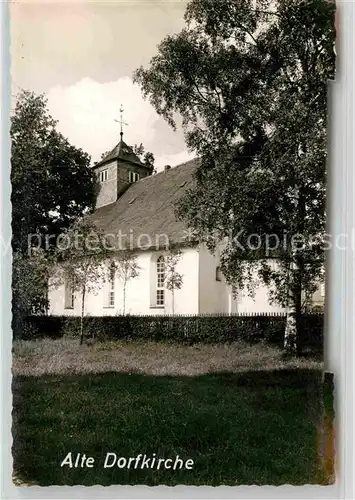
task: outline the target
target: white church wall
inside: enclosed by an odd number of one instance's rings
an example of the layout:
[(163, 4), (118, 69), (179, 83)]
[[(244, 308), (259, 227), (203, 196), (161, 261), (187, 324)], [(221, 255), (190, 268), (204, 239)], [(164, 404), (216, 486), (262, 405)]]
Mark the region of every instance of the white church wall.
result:
[(312, 297), (312, 302), (314, 306), (317, 306), (321, 308), (324, 307), (325, 293), (325, 286), (322, 282), (319, 286), (319, 287)]
[[(199, 303), (198, 299), (199, 287), (199, 255), (197, 249), (193, 248), (186, 248), (181, 250), (182, 254), (181, 257), (176, 267), (176, 271), (182, 275), (182, 288), (174, 291), (174, 314), (198, 314), (199, 310)], [(166, 304), (165, 313), (172, 314), (173, 310), (172, 303), (172, 291), (166, 291)]]
[[(285, 312), (285, 309), (275, 304), (270, 303), (269, 292), (269, 288), (265, 285), (260, 280), (257, 276), (257, 272), (255, 271), (254, 275), (255, 289), (254, 288), (255, 293), (251, 297), (246, 289), (238, 291), (237, 298), (237, 302), (238, 304), (237, 309), (238, 313), (278, 313)], [(271, 261), (271, 266), (275, 266), (278, 264), (274, 261)]]
[(210, 253), (205, 245), (200, 245), (199, 250), (199, 313), (203, 314), (222, 313), (230, 313), (230, 292), (229, 287), (225, 282), (223, 278), (219, 282), (217, 279), (217, 268), (219, 265), (219, 251), (217, 249), (215, 254)]
[[(255, 294), (252, 298), (247, 292), (240, 290), (234, 298), (229, 287), (222, 276), (222, 281), (216, 281), (216, 269), (219, 264), (219, 253), (212, 255), (203, 244), (197, 249), (191, 248), (183, 249), (181, 258), (177, 265), (176, 271), (182, 275), (183, 281), (181, 290), (175, 290), (174, 309), (174, 314), (253, 313), (259, 313), (286, 312), (283, 308), (269, 302), (268, 288), (261, 283), (255, 288)], [(165, 305), (157, 308), (154, 302), (156, 294), (156, 283), (155, 264), (160, 252), (141, 252), (137, 257), (137, 263), (139, 267), (139, 276), (127, 282), (125, 313), (135, 315), (143, 314), (152, 315), (173, 314), (172, 292), (165, 290)], [(102, 285), (97, 294), (92, 293), (86, 294), (85, 315), (115, 315), (123, 313), (123, 285), (116, 276), (115, 283), (115, 296), (114, 307), (109, 307), (108, 299), (109, 293), (107, 282)], [(79, 316), (81, 312), (81, 298), (79, 292), (75, 293), (74, 308), (65, 308), (65, 288), (63, 284), (56, 288), (50, 287), (49, 294), (50, 306), (48, 314), (74, 316)], [(324, 291), (321, 287), (315, 294), (313, 298), (313, 305), (321, 305), (324, 301)]]
[(281, 307), (274, 304), (271, 304), (269, 300), (268, 287), (262, 284), (261, 284), (255, 288), (255, 295), (252, 297), (248, 295), (247, 291), (239, 291), (238, 295), (237, 304), (237, 313), (276, 313), (285, 312), (285, 309)]
[[(269, 298), (269, 288), (256, 278), (256, 282), (260, 282), (255, 288), (255, 293), (253, 297), (249, 296), (246, 290), (244, 291), (239, 291), (237, 298), (238, 305), (237, 308), (238, 313), (281, 313), (281, 312), (285, 313), (287, 309), (275, 304), (271, 304)], [(323, 307), (324, 303), (324, 284), (319, 283), (318, 289), (312, 296), (311, 302), (313, 306)], [(272, 261), (272, 266), (277, 266), (277, 262)]]
[[(156, 261), (163, 252), (143, 252), (137, 256), (137, 263), (140, 268), (138, 277), (131, 280), (127, 283), (126, 302), (126, 306), (125, 310), (126, 314), (139, 315), (139, 314), (154, 315), (173, 314), (172, 291), (165, 290), (165, 305), (161, 307), (156, 306)], [(182, 275), (182, 289), (174, 291), (174, 314), (196, 314), (198, 311), (198, 302), (197, 298), (198, 286), (198, 255), (195, 249), (183, 249), (181, 257), (176, 267), (176, 271)], [(122, 284), (116, 280), (117, 299), (116, 306), (116, 314), (122, 313), (123, 294), (122, 289)]]
[(256, 288), (254, 297), (250, 297), (246, 291), (239, 291), (235, 297), (232, 293), (231, 286), (227, 285), (223, 276), (220, 281), (216, 280), (216, 270), (220, 263), (220, 252), (222, 248), (216, 250), (215, 254), (211, 254), (204, 244), (199, 247), (199, 310), (200, 314), (227, 313), (231, 314), (236, 313), (260, 313), (284, 312), (283, 308), (269, 303), (268, 287), (260, 283)]
[(77, 298), (75, 296), (74, 305), (74, 309), (64, 309), (65, 297), (65, 289), (64, 284), (54, 287), (52, 284), (52, 280), (50, 280), (49, 283), (48, 300), (49, 298), (49, 309), (48, 311), (50, 315), (60, 315), (75, 316), (79, 314), (79, 311), (76, 311), (79, 305)]
[[(48, 296), (49, 300), (49, 314), (71, 316), (80, 316), (81, 314), (82, 300), (81, 293), (77, 291), (74, 294), (73, 308), (65, 307), (65, 286), (63, 282), (57, 286), (52, 285), (52, 282), (50, 279)], [(105, 281), (101, 281), (100, 285), (96, 285), (96, 292), (91, 291), (85, 294), (84, 314), (97, 315), (109, 315), (113, 313), (112, 309), (108, 307), (108, 286)], [(52, 281), (57, 282), (57, 278)]]
[[(126, 289), (126, 296), (125, 313), (135, 315), (145, 314), (152, 315), (171, 314), (173, 310), (172, 303), (172, 292), (166, 290), (166, 302), (164, 307), (157, 308), (152, 302), (152, 293), (155, 294), (156, 277), (153, 273), (152, 262), (157, 259), (158, 252), (142, 252), (136, 256), (140, 274), (135, 278), (128, 281)], [(176, 271), (182, 274), (183, 278), (182, 288), (174, 293), (174, 304), (175, 314), (198, 314), (198, 252), (194, 249), (183, 249), (181, 258), (176, 267)], [(123, 284), (116, 276), (115, 283), (115, 298), (113, 307), (109, 307), (108, 300), (108, 283), (103, 283), (97, 294), (87, 293), (85, 304), (85, 314), (95, 316), (114, 315), (123, 314)], [(81, 300), (80, 293), (75, 293), (74, 308), (65, 308), (65, 288), (63, 283), (56, 288), (50, 287), (49, 294), (50, 307), (49, 314), (58, 315), (77, 316), (81, 315)]]

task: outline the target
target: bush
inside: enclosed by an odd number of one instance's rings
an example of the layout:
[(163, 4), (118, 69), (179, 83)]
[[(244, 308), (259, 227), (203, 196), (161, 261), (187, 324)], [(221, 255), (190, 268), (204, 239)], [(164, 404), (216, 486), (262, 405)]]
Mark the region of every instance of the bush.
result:
[(307, 349), (312, 352), (316, 352), (319, 354), (323, 354), (324, 330), (324, 314), (320, 313), (314, 313), (310, 314), (301, 316), (300, 321), (299, 338), (301, 346), (305, 349)]
[(26, 318), (22, 329), (21, 340), (28, 340), (38, 338), (48, 337), (53, 338), (59, 338), (63, 336), (63, 331), (62, 327), (64, 322), (63, 317), (59, 316), (49, 316), (35, 315)]
[[(223, 343), (241, 340), (252, 343), (264, 341), (282, 348), (284, 343), (285, 315), (261, 315), (210, 315), (188, 316), (108, 316), (100, 317), (88, 316), (84, 317), (84, 330), (87, 337), (95, 338), (101, 340), (127, 339), (138, 340), (171, 341), (188, 344), (199, 343)], [(31, 316), (26, 319), (23, 339), (43, 337), (58, 338), (64, 335), (79, 336), (80, 326), (80, 317), (54, 316)], [(323, 314), (304, 314), (301, 319), (300, 337), (301, 345), (306, 349), (317, 350), (322, 349), (323, 341)]]

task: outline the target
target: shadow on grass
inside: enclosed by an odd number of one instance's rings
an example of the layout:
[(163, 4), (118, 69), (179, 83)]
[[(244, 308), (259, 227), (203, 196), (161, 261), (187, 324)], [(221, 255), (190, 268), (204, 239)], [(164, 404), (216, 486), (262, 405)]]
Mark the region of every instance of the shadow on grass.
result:
[[(162, 484), (170, 485), (185, 484), (193, 485), (284, 484), (305, 484), (324, 483), (318, 460), (318, 427), (321, 416), (321, 372), (314, 370), (277, 370), (236, 373), (213, 373), (197, 377), (151, 376), (136, 374), (108, 373), (97, 375), (81, 375), (30, 377), (16, 377), (13, 381), (14, 406), (13, 411), (13, 438), (14, 473), (19, 480), (42, 485), (146, 484), (151, 486)], [(108, 451), (127, 458), (143, 454), (164, 458), (192, 459), (194, 463), (192, 470), (183, 469), (173, 470), (110, 468), (103, 468), (105, 456)], [(85, 454), (95, 458), (95, 468), (79, 468), (59, 467), (68, 452)]]

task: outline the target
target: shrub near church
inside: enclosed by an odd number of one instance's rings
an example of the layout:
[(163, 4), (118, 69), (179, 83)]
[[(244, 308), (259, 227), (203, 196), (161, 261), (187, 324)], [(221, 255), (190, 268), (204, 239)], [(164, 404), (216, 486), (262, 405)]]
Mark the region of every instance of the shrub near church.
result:
[[(268, 315), (261, 314), (259, 315), (203, 315), (179, 316), (115, 316), (93, 317), (87, 316), (83, 318), (85, 331), (90, 337), (93, 333), (99, 341), (110, 340), (136, 340), (171, 341), (186, 344), (202, 343), (209, 344), (231, 342), (241, 340), (251, 342), (264, 341), (283, 348), (285, 324), (286, 319), (285, 315), (272, 314)], [(79, 335), (80, 329), (80, 317), (52, 316), (32, 316), (27, 319), (28, 330), (31, 334), (31, 338), (42, 337), (60, 338), (64, 335)], [(301, 319), (302, 325), (300, 337), (302, 345), (318, 351), (322, 349), (323, 341), (323, 314), (318, 312), (313, 314), (304, 314)]]

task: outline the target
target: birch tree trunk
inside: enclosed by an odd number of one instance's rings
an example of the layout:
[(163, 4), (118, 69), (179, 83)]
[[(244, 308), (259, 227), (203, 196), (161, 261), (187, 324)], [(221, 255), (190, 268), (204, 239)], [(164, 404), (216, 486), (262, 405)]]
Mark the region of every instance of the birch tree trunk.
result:
[(295, 355), (297, 351), (297, 318), (296, 303), (291, 296), (292, 294), (290, 292), (288, 305), (286, 315), (286, 321), (284, 341), (284, 347), (288, 354)]
[(86, 288), (84, 285), (82, 292), (82, 298), (81, 311), (80, 330), (80, 345), (84, 344), (83, 343), (84, 336), (83, 321), (85, 305), (85, 298)]
[(126, 280), (124, 280), (123, 289), (123, 315), (125, 315), (126, 298)]
[[(304, 262), (300, 253), (300, 250), (291, 246), (291, 257), (290, 272), (291, 276), (288, 293), (288, 304), (286, 316), (286, 322), (284, 342), (284, 347), (289, 354), (294, 355), (299, 355), (301, 351), (301, 348), (299, 340), (299, 327), (302, 305), (302, 287), (304, 276)], [(295, 189), (295, 195), (297, 211), (297, 222), (296, 227), (301, 235), (304, 229), (305, 205), (303, 195), (298, 185)]]
[(289, 305), (287, 310), (286, 319), (285, 336), (284, 347), (290, 355), (301, 355), (300, 328), (300, 319), (302, 311), (302, 289), (298, 286), (293, 289), (290, 295)]

